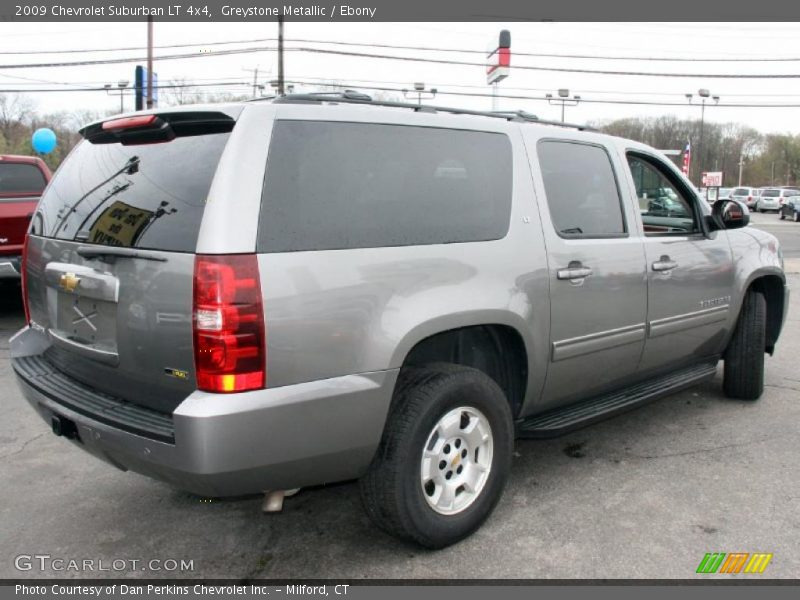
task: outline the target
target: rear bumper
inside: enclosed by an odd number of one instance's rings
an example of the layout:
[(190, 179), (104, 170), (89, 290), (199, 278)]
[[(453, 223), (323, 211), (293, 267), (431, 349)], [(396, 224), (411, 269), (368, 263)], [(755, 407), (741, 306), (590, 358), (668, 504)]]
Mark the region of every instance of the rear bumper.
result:
[(761, 210), (778, 210), (782, 204), (777, 200), (772, 201), (770, 200), (759, 200), (757, 203), (757, 208)]
[(20, 257), (14, 256), (0, 256), (0, 279), (20, 279)]
[(35, 332), (25, 329), (12, 339), (12, 364), (24, 397), (49, 425), (54, 415), (75, 422), (79, 438), (73, 442), (86, 451), (124, 470), (130, 470), (162, 480), (199, 495), (218, 497), (257, 493), (267, 490), (288, 489), (356, 478), (365, 472), (379, 443), (398, 370), (379, 371), (238, 394), (222, 395), (194, 392), (170, 415), (174, 426), (174, 444), (154, 439), (116, 427), (100, 414), (96, 418), (69, 407), (57, 394), (38, 385), (34, 379), (22, 374), (17, 364), (26, 347), (25, 336), (36, 336)]

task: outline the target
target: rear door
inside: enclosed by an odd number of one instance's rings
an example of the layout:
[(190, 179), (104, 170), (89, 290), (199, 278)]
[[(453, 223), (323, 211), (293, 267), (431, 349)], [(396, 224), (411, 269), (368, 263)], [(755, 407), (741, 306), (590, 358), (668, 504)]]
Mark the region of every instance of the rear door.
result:
[(83, 140), (58, 170), (33, 219), (27, 262), (29, 301), (32, 323), (45, 331), (51, 343), (45, 357), (71, 377), (98, 390), (168, 413), (195, 388), (192, 337), (192, 304), (194, 257), (209, 190), (234, 122), (229, 116), (225, 127), (209, 126), (201, 118), (190, 127), (177, 127), (164, 139), (147, 138), (148, 132), (126, 131), (126, 144), (101, 132), (95, 143)]
[(618, 163), (604, 145), (574, 140), (532, 140), (531, 132), (527, 132), (529, 152), (535, 150), (539, 162), (532, 165), (535, 179), (542, 179), (537, 185), (548, 261), (551, 304), (551, 345), (546, 381), (540, 408), (562, 404), (624, 384), (636, 371), (644, 343), (647, 294), (642, 240), (631, 227), (632, 215), (623, 201), (618, 182)]
[(25, 162), (16, 162), (0, 157), (0, 255), (20, 256), (25, 235), (40, 195), (47, 182), (44, 174), (37, 165)]
[(732, 256), (726, 233), (719, 231), (706, 235), (701, 221), (702, 213), (698, 199), (676, 169), (654, 154), (639, 150), (626, 153), (628, 165), (626, 177), (638, 203), (643, 228), (647, 266), (648, 336), (640, 368), (643, 373), (663, 370), (699, 361), (720, 351), (729, 315), (733, 281)]

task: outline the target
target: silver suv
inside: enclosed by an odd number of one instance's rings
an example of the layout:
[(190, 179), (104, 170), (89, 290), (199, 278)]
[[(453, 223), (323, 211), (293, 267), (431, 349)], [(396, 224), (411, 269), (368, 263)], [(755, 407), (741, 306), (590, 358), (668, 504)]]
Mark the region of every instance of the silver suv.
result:
[(451, 544), (478, 528), (499, 500), (510, 471), (514, 437), (552, 437), (713, 377), (723, 358), (725, 394), (755, 401), (763, 392), (764, 352), (772, 353), (782, 326), (788, 294), (776, 239), (747, 225), (748, 211), (735, 201), (716, 202), (712, 214), (672, 162), (648, 146), (575, 127), (544, 123), (525, 113), (484, 113), (384, 102), (345, 93), (339, 97), (308, 95), (219, 107), (182, 107), (94, 123), (81, 130), (84, 139), (57, 172), (34, 214), (24, 256), (27, 325), (11, 341), (12, 364), (24, 396), (55, 432), (120, 469), (140, 472), (208, 497), (268, 492), (278, 506), (287, 489), (359, 478), (365, 508), (378, 527), (431, 548)]

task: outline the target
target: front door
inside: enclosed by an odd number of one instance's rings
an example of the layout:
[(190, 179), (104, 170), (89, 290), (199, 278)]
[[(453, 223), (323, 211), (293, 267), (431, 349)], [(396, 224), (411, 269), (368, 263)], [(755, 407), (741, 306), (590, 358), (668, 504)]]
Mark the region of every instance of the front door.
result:
[(640, 370), (644, 373), (698, 361), (721, 352), (729, 315), (734, 276), (731, 252), (726, 233), (720, 230), (706, 235), (702, 222), (703, 214), (697, 196), (673, 167), (654, 155), (639, 151), (627, 153), (629, 182), (635, 190), (644, 231), (648, 286), (648, 334)]
[(534, 139), (527, 140), (529, 154), (539, 157), (532, 165), (548, 258), (551, 302), (551, 333), (548, 367), (544, 391), (538, 409), (567, 403), (621, 385), (635, 373), (644, 346), (647, 297), (643, 241), (632, 224), (634, 216), (628, 203), (623, 202), (618, 183), (617, 171), (625, 168), (604, 146), (576, 141)]

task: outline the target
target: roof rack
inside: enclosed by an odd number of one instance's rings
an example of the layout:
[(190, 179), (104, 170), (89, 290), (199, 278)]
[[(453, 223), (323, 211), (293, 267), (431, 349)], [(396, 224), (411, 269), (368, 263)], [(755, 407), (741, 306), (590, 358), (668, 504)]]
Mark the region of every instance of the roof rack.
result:
[(345, 90), (341, 92), (321, 92), (290, 94), (262, 99), (282, 104), (292, 104), (334, 102), (410, 109), (416, 112), (422, 112), (431, 113), (444, 112), (452, 114), (482, 116), (504, 119), (508, 121), (528, 122), (576, 129), (583, 131), (598, 131), (587, 125), (545, 120), (540, 119), (535, 115), (522, 110), (514, 111), (482, 111), (459, 108), (391, 101), (375, 100), (368, 95), (354, 90)]

